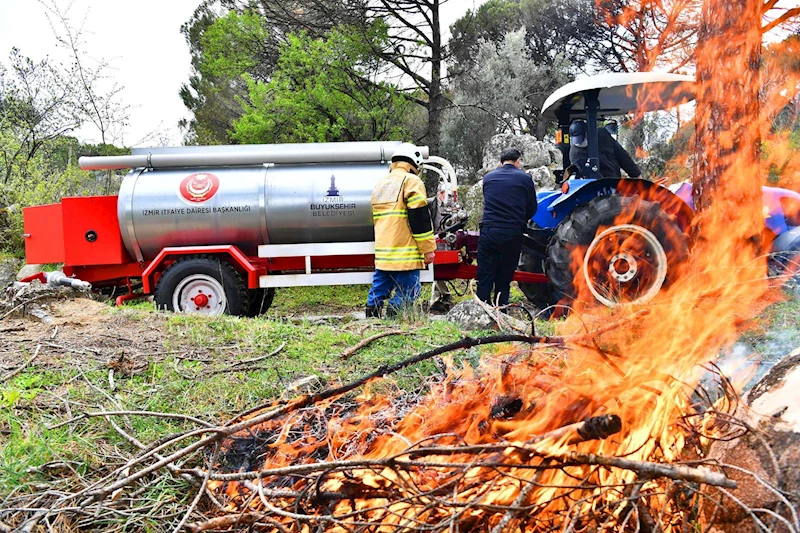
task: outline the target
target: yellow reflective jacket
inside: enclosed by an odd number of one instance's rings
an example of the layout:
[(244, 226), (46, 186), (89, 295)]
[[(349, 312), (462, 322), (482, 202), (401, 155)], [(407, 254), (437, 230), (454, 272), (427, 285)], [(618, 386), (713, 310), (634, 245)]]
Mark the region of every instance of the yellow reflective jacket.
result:
[(377, 270), (394, 271), (403, 271), (425, 269), (424, 254), (436, 249), (423, 181), (414, 172), (412, 164), (404, 162), (396, 162), (391, 165), (389, 174), (378, 182), (373, 190), (372, 198), (373, 218), (375, 230), (375, 266)]

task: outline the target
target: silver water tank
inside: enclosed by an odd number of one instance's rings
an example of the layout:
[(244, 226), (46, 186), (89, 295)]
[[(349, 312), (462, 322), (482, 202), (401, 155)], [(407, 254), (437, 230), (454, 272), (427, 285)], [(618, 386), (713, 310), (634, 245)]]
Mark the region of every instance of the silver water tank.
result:
[(255, 255), (259, 244), (287, 244), (321, 242), (353, 242), (374, 240), (371, 201), (371, 194), (375, 183), (388, 172), (388, 163), (341, 163), (205, 168), (191, 168), (135, 169), (124, 178), (118, 197), (118, 216), (124, 244), (133, 257), (140, 261), (153, 259), (163, 248), (171, 246), (235, 245), (248, 254)]
[[(374, 183), (387, 173), (389, 160), (400, 142), (396, 141), (135, 148), (126, 156), (81, 157), (78, 164), (85, 170), (133, 168), (121, 185), (118, 202), (118, 215), (123, 241), (130, 254), (138, 261), (151, 260), (166, 246), (236, 245), (246, 253), (255, 255), (259, 244), (287, 244), (321, 242), (347, 242), (368, 241), (374, 238), (370, 197)], [(419, 146), (424, 159), (429, 155), (428, 147)]]

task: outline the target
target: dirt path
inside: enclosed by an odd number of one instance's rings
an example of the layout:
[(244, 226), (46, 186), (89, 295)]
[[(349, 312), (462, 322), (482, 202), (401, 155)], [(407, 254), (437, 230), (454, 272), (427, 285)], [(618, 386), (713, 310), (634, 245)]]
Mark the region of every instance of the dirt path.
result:
[(32, 356), (38, 345), (40, 350), (35, 365), (46, 368), (59, 368), (93, 361), (107, 364), (113, 361), (134, 365), (163, 357), (166, 334), (163, 320), (156, 315), (138, 314), (115, 310), (107, 304), (84, 298), (50, 300), (42, 306), (53, 320), (48, 325), (33, 316), (9, 317), (0, 322), (0, 370), (6, 371), (17, 367)]

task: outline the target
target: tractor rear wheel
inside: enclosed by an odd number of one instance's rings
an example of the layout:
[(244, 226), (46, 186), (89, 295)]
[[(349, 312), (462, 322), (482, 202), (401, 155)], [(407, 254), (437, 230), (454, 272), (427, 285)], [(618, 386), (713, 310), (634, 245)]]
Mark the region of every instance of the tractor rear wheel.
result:
[(226, 313), (232, 315), (245, 315), (250, 307), (250, 296), (242, 277), (236, 269), (224, 260), (213, 257), (188, 256), (177, 260), (165, 270), (159, 279), (155, 291), (155, 301), (157, 308), (181, 313), (217, 316)]
[(688, 257), (688, 237), (681, 229), (675, 218), (667, 214), (658, 203), (646, 201), (637, 196), (628, 197), (611, 195), (598, 197), (574, 210), (556, 230), (547, 251), (546, 271), (559, 297), (586, 303), (599, 303), (611, 307), (623, 304), (647, 302), (679, 277)]

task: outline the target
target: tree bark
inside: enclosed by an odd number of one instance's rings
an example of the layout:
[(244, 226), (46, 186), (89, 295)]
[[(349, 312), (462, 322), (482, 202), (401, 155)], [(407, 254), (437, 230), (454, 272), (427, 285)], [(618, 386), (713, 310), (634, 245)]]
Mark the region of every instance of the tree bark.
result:
[(761, 180), (759, 174), (759, 90), (760, 86), (759, 71), (761, 48), (761, 0), (704, 0), (697, 58), (697, 74), (696, 145), (694, 169), (694, 203), (699, 217), (696, 228), (701, 243), (718, 241), (720, 230), (735, 232), (740, 257), (731, 257), (738, 264), (745, 264), (759, 253), (764, 223), (761, 206)]
[(431, 7), (431, 31), (432, 35), (431, 58), (431, 71), (430, 100), (428, 110), (429, 114), (428, 143), (431, 155), (440, 155), (440, 146), (443, 111), (445, 100), (442, 91), (442, 43), (439, 12), (440, 0), (433, 0)]

